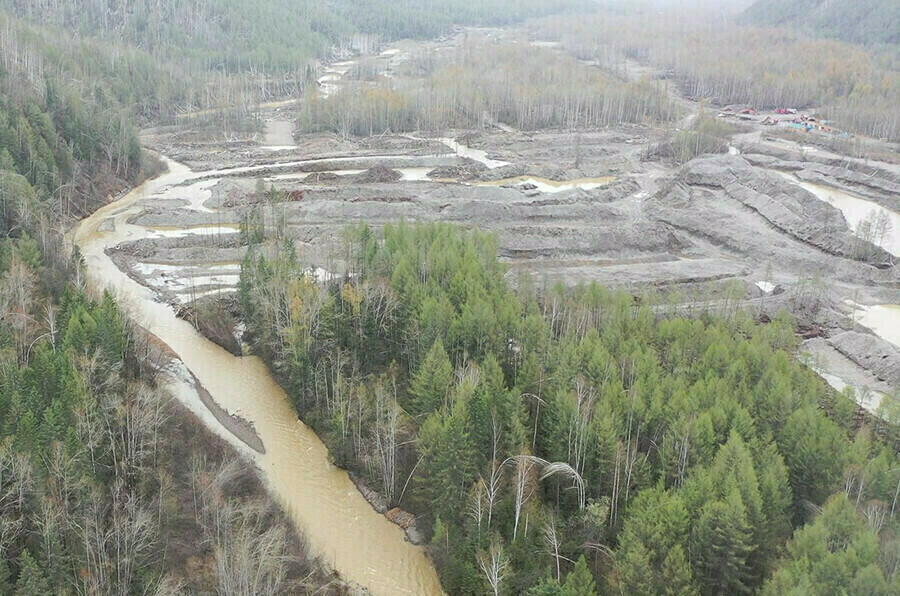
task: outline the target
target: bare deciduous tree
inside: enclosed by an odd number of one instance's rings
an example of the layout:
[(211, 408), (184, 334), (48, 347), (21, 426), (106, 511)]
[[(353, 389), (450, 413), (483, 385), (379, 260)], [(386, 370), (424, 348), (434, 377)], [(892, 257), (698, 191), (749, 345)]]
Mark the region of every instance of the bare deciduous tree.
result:
[(488, 552), (478, 554), (478, 560), (479, 566), (486, 578), (492, 589), (494, 596), (499, 596), (502, 584), (508, 574), (509, 560), (505, 553), (502, 545), (498, 539), (494, 538), (491, 542)]

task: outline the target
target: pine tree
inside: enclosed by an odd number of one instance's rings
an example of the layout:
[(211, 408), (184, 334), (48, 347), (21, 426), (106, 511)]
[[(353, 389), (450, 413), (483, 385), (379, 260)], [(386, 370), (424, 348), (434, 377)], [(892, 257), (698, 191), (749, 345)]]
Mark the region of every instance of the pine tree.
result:
[(697, 591), (692, 582), (692, 574), (691, 569), (681, 545), (675, 545), (673, 549), (667, 554), (662, 567), (661, 576), (665, 581), (665, 585), (662, 587), (664, 596), (697, 596)]
[(438, 413), (431, 414), (422, 425), (419, 436), (420, 448), (424, 454), (423, 470), (432, 504), (437, 514), (447, 520), (456, 519), (456, 515), (464, 505), (468, 489), (473, 481), (475, 453), (468, 431), (468, 420), (465, 397), (458, 395), (450, 415), (445, 418)]
[(564, 596), (563, 588), (553, 577), (547, 577), (529, 588), (525, 595), (529, 596)]
[(18, 580), (16, 584), (16, 589), (15, 596), (48, 596), (51, 592), (51, 588), (49, 582), (28, 550), (25, 550), (20, 557), (20, 571)]
[(619, 549), (618, 554), (618, 571), (617, 582), (620, 592), (632, 596), (656, 596), (657, 592), (654, 583), (654, 571), (651, 565), (651, 554), (642, 543), (631, 544), (628, 549)]
[(782, 594), (846, 594), (850, 596), (879, 596), (899, 593), (900, 577), (887, 575), (879, 568), (879, 560), (887, 553), (879, 548), (880, 539), (842, 492), (829, 499), (820, 515), (811, 523), (798, 529), (788, 547), (787, 555), (760, 592), (764, 596), (778, 596)]
[(410, 386), (411, 402), (408, 407), (412, 414), (417, 416), (429, 414), (438, 410), (445, 405), (453, 377), (452, 365), (445, 351), (441, 341), (437, 340), (433, 344), (415, 375)]
[(596, 586), (594, 578), (589, 568), (584, 555), (581, 555), (576, 563), (575, 567), (567, 576), (563, 586), (562, 593), (563, 596), (596, 596)]
[(740, 493), (735, 489), (725, 500), (712, 502), (705, 506), (694, 530), (694, 542), (704, 582), (704, 593), (710, 596), (728, 596), (749, 592), (749, 572), (747, 559), (752, 550), (751, 539), (751, 530), (746, 518), (746, 511), (741, 501)]
[(790, 474), (791, 486), (794, 492), (795, 502), (809, 501), (815, 504), (821, 504), (837, 489), (841, 473), (843, 469), (846, 450), (843, 434), (837, 425), (812, 406), (795, 411), (791, 416), (780, 433), (779, 442), (780, 451), (784, 456)]
[(619, 587), (621, 592), (643, 596), (654, 596), (663, 592), (672, 585), (669, 575), (677, 570), (677, 575), (690, 584), (690, 568), (680, 564), (677, 553), (685, 554), (683, 546), (687, 543), (689, 518), (684, 503), (678, 494), (656, 487), (641, 491), (630, 507), (621, 535), (618, 553)]

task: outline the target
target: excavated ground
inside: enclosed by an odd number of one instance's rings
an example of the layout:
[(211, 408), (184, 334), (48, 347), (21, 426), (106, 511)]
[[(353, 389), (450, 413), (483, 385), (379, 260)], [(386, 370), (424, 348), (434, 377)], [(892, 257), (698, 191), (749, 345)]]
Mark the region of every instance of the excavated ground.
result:
[[(226, 143), (188, 140), (183, 130), (153, 131), (144, 143), (166, 156), (207, 175), (144, 201), (144, 211), (131, 221), (154, 230), (153, 237), (119, 246), (116, 261), (172, 304), (234, 292), (244, 251), (237, 228), (243, 213), (259, 199), (258, 187), (282, 189), (291, 200), (281, 205), (288, 232), (311, 269), (340, 274), (341, 234), (347, 224), (364, 221), (376, 227), (395, 221), (447, 221), (495, 232), (513, 284), (525, 273), (542, 285), (596, 281), (641, 292), (676, 294), (685, 310), (721, 306), (729, 281), (728, 297), (739, 287), (740, 299), (755, 312), (772, 316), (786, 308), (804, 324), (822, 327), (824, 336), (807, 346), (851, 387), (873, 386), (880, 393), (893, 394), (900, 381), (900, 350), (852, 321), (849, 300), (863, 305), (900, 304), (900, 272), (893, 265), (896, 248), (861, 242), (844, 211), (809, 188), (828, 187), (900, 214), (900, 169), (896, 165), (846, 157), (754, 132), (735, 135), (732, 154), (702, 157), (682, 166), (646, 154), (661, 131), (639, 126), (580, 131), (520, 132), (505, 126), (469, 131), (447, 131), (443, 140), (422, 135), (385, 135), (367, 139), (347, 139), (327, 134), (298, 136), (288, 145), (289, 113), (280, 107), (267, 113), (265, 134), (257, 140)], [(391, 62), (403, 60), (403, 53), (390, 55)]]

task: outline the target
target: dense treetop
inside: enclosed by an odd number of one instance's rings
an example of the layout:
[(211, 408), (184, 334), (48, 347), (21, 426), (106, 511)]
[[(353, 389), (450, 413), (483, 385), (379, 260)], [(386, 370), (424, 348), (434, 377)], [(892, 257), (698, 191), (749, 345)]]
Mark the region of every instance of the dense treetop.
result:
[(35, 2), (31, 0), (0, 0), (0, 7), (22, 17), (137, 47), (163, 60), (178, 63), (186, 62), (212, 69), (231, 71), (292, 71), (305, 69), (310, 59), (326, 57), (332, 46), (340, 40), (348, 40), (356, 33), (368, 33), (386, 39), (434, 37), (446, 32), (454, 25), (501, 25), (531, 17), (580, 8), (589, 8), (591, 4), (583, 0), (502, 0), (487, 2), (471, 2), (467, 0), (257, 0), (185, 0), (162, 2), (151, 0), (111, 3), (104, 0), (87, 0), (80, 2)]
[[(431, 551), (450, 594), (737, 594), (819, 583), (850, 594), (888, 593), (899, 588), (896, 504), (900, 470), (895, 452), (865, 428), (857, 432), (851, 425), (855, 404), (832, 391), (794, 356), (797, 345), (789, 318), (759, 326), (744, 313), (730, 312), (693, 319), (672, 318), (622, 292), (610, 292), (596, 285), (535, 291), (526, 278), (512, 289), (492, 235), (451, 226), (396, 224), (377, 232), (363, 225), (347, 231), (348, 274), (321, 288), (311, 278), (291, 242), (276, 236), (251, 251), (243, 265), (240, 295), (254, 345), (282, 378), (298, 411), (322, 436), (337, 461), (357, 472), (390, 500), (430, 521)], [(821, 571), (837, 558), (846, 562), (841, 574), (823, 580)], [(833, 531), (846, 532), (851, 543), (823, 538)], [(257, 222), (253, 241), (267, 238)]]
[(817, 36), (834, 38), (855, 43), (870, 44), (886, 43), (891, 44), (900, 43), (900, 1), (896, 0), (759, 0), (742, 15), (742, 22), (766, 26), (789, 26)]

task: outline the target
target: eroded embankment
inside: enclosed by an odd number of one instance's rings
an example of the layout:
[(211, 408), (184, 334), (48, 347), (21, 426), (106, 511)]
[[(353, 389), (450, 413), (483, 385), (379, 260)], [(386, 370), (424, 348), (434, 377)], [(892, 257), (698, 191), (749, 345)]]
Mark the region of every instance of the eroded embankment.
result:
[[(168, 374), (167, 383), (173, 394), (203, 420), (206, 425), (256, 462), (270, 489), (309, 540), (314, 551), (335, 567), (346, 580), (365, 587), (375, 594), (441, 594), (436, 573), (422, 550), (405, 541), (403, 531), (373, 510), (352, 483), (346, 472), (331, 465), (326, 448), (310, 429), (298, 421), (287, 397), (261, 361), (253, 357), (237, 358), (198, 334), (191, 324), (178, 318), (171, 307), (156, 300), (156, 294), (121, 271), (107, 253), (122, 242), (148, 237), (151, 232), (131, 220), (142, 211), (141, 203), (198, 176), (185, 167), (170, 161), (170, 172), (145, 184), (81, 222), (74, 237), (83, 255), (89, 277), (99, 287), (110, 287), (131, 310), (136, 322), (169, 347), (183, 364), (184, 374)], [(256, 440), (248, 435), (248, 442), (238, 439), (204, 404), (197, 391), (200, 385), (228, 417), (237, 416), (253, 429), (261, 444), (259, 450), (248, 448)]]

